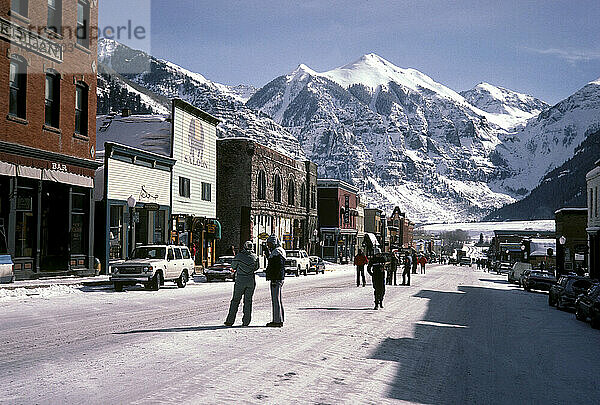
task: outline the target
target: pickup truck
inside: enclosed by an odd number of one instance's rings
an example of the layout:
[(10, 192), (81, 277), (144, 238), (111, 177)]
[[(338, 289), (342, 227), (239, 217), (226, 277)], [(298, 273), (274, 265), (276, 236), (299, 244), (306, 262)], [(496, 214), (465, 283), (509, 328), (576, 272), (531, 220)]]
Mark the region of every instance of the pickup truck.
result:
[(293, 274), (297, 277), (301, 273), (306, 276), (311, 266), (309, 256), (305, 250), (286, 250), (285, 274)]
[(110, 279), (113, 282), (115, 291), (119, 292), (123, 290), (123, 286), (128, 285), (142, 284), (148, 289), (158, 291), (165, 281), (171, 281), (176, 282), (179, 288), (184, 288), (194, 271), (194, 262), (187, 247), (183, 246), (165, 245), (149, 245), (147, 246), (140, 246), (135, 249), (132, 255), (131, 259), (117, 263), (112, 266), (112, 275)]

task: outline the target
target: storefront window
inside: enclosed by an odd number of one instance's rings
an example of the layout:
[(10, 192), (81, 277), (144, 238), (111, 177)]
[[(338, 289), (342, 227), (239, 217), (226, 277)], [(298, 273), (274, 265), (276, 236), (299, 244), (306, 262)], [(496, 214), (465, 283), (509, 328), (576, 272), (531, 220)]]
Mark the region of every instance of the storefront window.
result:
[(164, 233), (165, 215), (165, 211), (160, 210), (154, 212), (154, 230), (153, 243), (157, 244), (165, 242)]

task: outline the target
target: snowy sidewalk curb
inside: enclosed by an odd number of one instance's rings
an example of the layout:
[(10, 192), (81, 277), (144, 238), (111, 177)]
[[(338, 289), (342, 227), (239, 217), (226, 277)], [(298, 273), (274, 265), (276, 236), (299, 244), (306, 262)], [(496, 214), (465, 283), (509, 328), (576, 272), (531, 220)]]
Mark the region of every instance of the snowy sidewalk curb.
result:
[(13, 290), (22, 288), (27, 289), (48, 288), (59, 285), (71, 285), (94, 286), (107, 286), (112, 284), (109, 280), (109, 276), (105, 275), (100, 276), (90, 277), (72, 277), (54, 278), (30, 280), (15, 281), (15, 282), (8, 284), (0, 284), (0, 289), (9, 290)]

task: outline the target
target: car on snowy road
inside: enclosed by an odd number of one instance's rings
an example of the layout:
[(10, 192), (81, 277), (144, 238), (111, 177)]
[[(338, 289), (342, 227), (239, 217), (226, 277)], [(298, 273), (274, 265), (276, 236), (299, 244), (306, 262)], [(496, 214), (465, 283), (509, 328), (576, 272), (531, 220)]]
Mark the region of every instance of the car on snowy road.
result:
[(232, 263), (234, 256), (221, 256), (213, 265), (208, 267), (204, 270), (204, 274), (208, 283), (214, 280), (220, 280), (225, 281), (228, 279), (235, 280), (235, 272), (232, 267)]
[(136, 247), (132, 254), (130, 259), (117, 263), (112, 266), (112, 275), (110, 279), (113, 283), (115, 291), (120, 292), (127, 285), (143, 284), (148, 289), (159, 290), (166, 280), (176, 282), (179, 288), (184, 288), (194, 271), (194, 262), (188, 248), (184, 246), (164, 245), (150, 245)]
[(540, 290), (549, 291), (556, 281), (554, 275), (548, 272), (544, 271), (529, 270), (525, 270), (522, 276), (520, 281), (522, 286), (525, 291)]
[(600, 328), (600, 284), (596, 283), (584, 294), (582, 294), (576, 299), (575, 306), (575, 315), (577, 320), (586, 321), (590, 319), (592, 327), (596, 328)]
[(592, 280), (588, 278), (575, 275), (565, 275), (560, 277), (556, 283), (550, 288), (548, 302), (550, 306), (555, 306), (559, 309), (574, 309), (575, 301), (579, 295), (584, 293), (592, 286)]
[(512, 267), (512, 265), (508, 262), (502, 262), (497, 266), (496, 271), (499, 274), (508, 274)]
[(285, 274), (292, 274), (298, 277), (301, 273), (306, 276), (309, 270), (310, 266), (310, 260), (308, 255), (305, 250), (286, 250), (285, 270)]
[(325, 264), (322, 258), (321, 258), (317, 256), (309, 256), (310, 264), (309, 272), (310, 271), (314, 271), (316, 275), (317, 274), (320, 273), (324, 274), (325, 268)]

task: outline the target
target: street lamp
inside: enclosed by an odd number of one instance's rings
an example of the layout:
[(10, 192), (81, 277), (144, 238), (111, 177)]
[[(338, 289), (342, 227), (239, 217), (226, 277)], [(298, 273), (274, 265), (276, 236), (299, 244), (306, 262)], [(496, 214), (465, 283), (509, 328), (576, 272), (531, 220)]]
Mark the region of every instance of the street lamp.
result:
[(566, 243), (566, 238), (564, 235), (559, 238), (559, 242), (561, 245), (565, 245)]
[(129, 208), (129, 224), (128, 245), (127, 258), (130, 258), (130, 255), (132, 251), (133, 241), (133, 222), (134, 224), (133, 217), (134, 209), (136, 205), (137, 202), (135, 198), (131, 195), (130, 195), (127, 200), (127, 204)]

